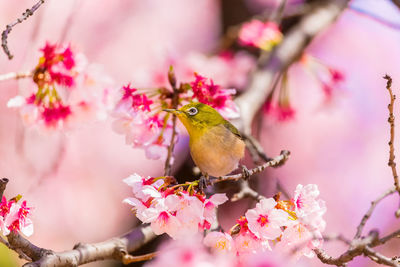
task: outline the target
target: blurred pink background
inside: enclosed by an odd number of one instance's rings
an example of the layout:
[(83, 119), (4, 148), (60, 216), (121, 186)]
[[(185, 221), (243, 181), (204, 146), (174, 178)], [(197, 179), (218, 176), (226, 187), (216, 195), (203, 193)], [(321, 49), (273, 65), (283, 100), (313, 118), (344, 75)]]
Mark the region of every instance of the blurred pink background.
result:
[[(343, 71), (346, 78), (343, 88), (335, 95), (333, 103), (325, 104), (320, 86), (301, 64), (294, 64), (289, 70), (289, 82), (292, 104), (296, 110), (295, 120), (281, 122), (265, 117), (260, 140), (270, 156), (277, 155), (283, 148), (291, 151), (291, 159), (280, 169), (266, 172), (266, 179), (279, 179), (291, 193), (298, 184), (316, 183), (328, 208), (326, 233), (341, 233), (352, 239), (359, 222), (373, 200), (393, 184), (390, 168), (387, 166), (389, 130), (387, 105), (390, 101), (382, 76), (387, 73), (393, 77), (395, 93), (400, 94), (400, 31), (382, 24), (351, 10), (346, 10), (336, 23), (315, 39), (307, 51), (327, 64)], [(132, 227), (134, 219), (129, 207), (120, 202), (131, 193), (122, 179), (135, 172), (144, 175), (162, 176), (164, 162), (146, 159), (142, 150), (133, 149), (125, 144), (124, 137), (112, 131), (110, 121), (94, 123), (66, 133), (45, 133), (24, 127), (17, 112), (6, 107), (7, 101), (27, 86), (31, 86), (30, 82), (12, 80), (1, 83), (0, 108), (0, 176), (11, 179), (5, 194), (10, 197), (20, 194), (34, 207), (35, 234), (29, 239), (36, 245), (58, 251), (70, 249), (78, 242), (98, 242), (127, 231)], [(16, 56), (9, 62), (3, 53), (0, 57), (0, 73), (33, 69), (39, 56), (38, 50), (46, 41), (57, 42), (62, 38), (85, 54), (91, 62), (99, 63), (114, 80), (116, 86), (137, 80), (148, 71), (156, 69), (170, 53), (179, 58), (192, 51), (209, 52), (216, 47), (221, 30), (221, 13), (220, 2), (211, 0), (85, 1), (47, 1), (35, 15), (13, 29), (8, 40), (10, 50)], [(389, 232), (400, 225), (393, 215), (398, 205), (398, 196), (393, 196), (382, 203), (367, 224), (366, 229), (378, 228), (382, 234)], [(351, 5), (369, 10), (378, 16), (400, 24), (400, 12), (387, 1), (354, 1)], [(0, 25), (6, 26), (36, 1), (0, 1)], [(187, 138), (182, 137), (176, 151), (175, 170), (187, 157)], [(222, 225), (226, 228), (234, 224), (234, 216), (240, 216), (245, 210), (240, 203), (235, 211), (222, 219)], [(332, 255), (337, 255), (345, 249), (340, 243), (327, 243), (323, 246)], [(393, 256), (399, 251), (400, 243), (392, 242), (385, 251), (386, 255)], [(348, 266), (376, 266), (370, 260), (358, 258)], [(311, 266), (322, 266), (318, 259), (303, 259), (304, 263)], [(399, 117), (400, 103), (395, 103), (395, 116)], [(400, 152), (400, 138), (396, 137), (395, 149)], [(247, 1), (250, 7), (254, 1)]]

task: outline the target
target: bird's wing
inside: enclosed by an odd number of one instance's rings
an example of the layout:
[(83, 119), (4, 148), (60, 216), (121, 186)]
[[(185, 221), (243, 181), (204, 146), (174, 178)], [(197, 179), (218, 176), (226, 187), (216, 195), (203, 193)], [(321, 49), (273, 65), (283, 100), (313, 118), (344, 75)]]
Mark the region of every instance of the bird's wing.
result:
[(228, 121), (225, 121), (224, 126), (235, 135), (236, 135), (239, 139), (244, 140), (244, 139), (241, 135), (238, 129)]

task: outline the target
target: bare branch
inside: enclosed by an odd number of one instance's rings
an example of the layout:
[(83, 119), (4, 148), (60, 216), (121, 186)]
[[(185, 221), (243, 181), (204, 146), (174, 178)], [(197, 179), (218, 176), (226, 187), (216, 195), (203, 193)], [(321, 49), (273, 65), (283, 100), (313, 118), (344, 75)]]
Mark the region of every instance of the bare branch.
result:
[[(283, 165), (288, 159), (290, 155), (290, 152), (286, 150), (282, 150), (284, 151), (281, 151), (280, 155), (270, 160), (262, 165), (256, 167), (252, 169), (248, 170), (248, 175), (250, 176), (261, 172), (267, 168), (270, 167), (277, 167)], [(245, 176), (242, 172), (241, 174), (229, 175), (219, 177), (215, 178), (212, 178), (210, 182), (213, 184), (224, 181), (235, 181), (246, 178), (245, 177)]]
[(394, 146), (395, 126), (395, 118), (393, 113), (394, 103), (396, 97), (393, 93), (391, 88), (392, 82), (392, 78), (388, 75), (386, 74), (383, 78), (387, 80), (386, 88), (388, 91), (390, 95), (390, 104), (388, 105), (389, 115), (388, 121), (390, 125), (390, 134), (389, 149), (390, 147), (389, 154), (389, 159), (388, 164), (391, 168), (395, 187), (399, 194), (400, 196), (400, 188), (398, 176), (396, 167), (394, 150)]
[(390, 195), (397, 191), (394, 188), (387, 191), (379, 197), (373, 201), (372, 200), (371, 205), (367, 212), (363, 217), (360, 223), (357, 228), (357, 231), (354, 237), (354, 239), (356, 239), (360, 237), (362, 233), (362, 231), (367, 221), (371, 216), (378, 203), (385, 198)]
[(366, 255), (372, 260), (380, 264), (383, 264), (389, 266), (399, 266), (399, 262), (395, 260), (389, 258), (375, 251), (371, 248), (367, 246), (364, 250), (364, 254)]
[(251, 124), (256, 113), (264, 103), (269, 93), (269, 89), (271, 86), (277, 73), (287, 68), (295, 61), (296, 61), (313, 38), (320, 32), (335, 21), (347, 5), (348, 0), (337, 0), (335, 1), (316, 1), (315, 8), (312, 8), (302, 21), (287, 34), (280, 45), (273, 51), (265, 63), (261, 62), (262, 68), (254, 72), (249, 88), (240, 96), (236, 100), (241, 112), (241, 116), (240, 120), (235, 122), (236, 126), (248, 135), (251, 130)]
[(400, 238), (400, 230), (398, 230), (394, 232), (380, 239), (379, 238), (379, 243), (377, 244), (383, 244), (390, 240), (394, 238)]
[(14, 57), (13, 56), (10, 52), (8, 47), (7, 42), (8, 35), (11, 31), (14, 26), (21, 23), (28, 18), (33, 15), (36, 10), (44, 3), (44, 0), (40, 0), (30, 9), (26, 9), (26, 10), (22, 15), (22, 16), (15, 21), (7, 25), (5, 30), (2, 33), (2, 44), (3, 50), (8, 57), (9, 61), (10, 60)]
[[(91, 244), (78, 244), (71, 250), (57, 253), (52, 251), (44, 250), (45, 253), (38, 254), (42, 256), (38, 258), (37, 254), (34, 255), (34, 262), (25, 264), (24, 267), (29, 267), (72, 266), (77, 266), (91, 262), (108, 259), (115, 259), (123, 262), (123, 257), (129, 252), (134, 251), (143, 245), (155, 238), (155, 234), (151, 230), (150, 225), (145, 227), (141, 227), (134, 229), (130, 232), (120, 237), (113, 238), (103, 242)], [(25, 252), (35, 251), (35, 248), (33, 244), (29, 243), (25, 248)], [(20, 237), (14, 246), (20, 245), (19, 243)]]
[(324, 263), (327, 264), (339, 266), (343, 266), (346, 263), (352, 260), (356, 257), (362, 255), (364, 252), (366, 247), (371, 244), (375, 243), (378, 237), (376, 232), (372, 232), (370, 235), (362, 239), (353, 240), (351, 247), (345, 252), (341, 255), (335, 258), (331, 256), (330, 256), (323, 250), (319, 248), (314, 249), (314, 251), (319, 259)]

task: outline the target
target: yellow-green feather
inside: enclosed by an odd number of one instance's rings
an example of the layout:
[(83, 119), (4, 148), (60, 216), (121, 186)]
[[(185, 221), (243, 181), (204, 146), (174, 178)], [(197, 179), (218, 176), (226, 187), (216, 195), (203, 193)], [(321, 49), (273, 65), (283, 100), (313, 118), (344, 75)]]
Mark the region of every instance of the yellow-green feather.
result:
[[(178, 117), (187, 130), (190, 137), (190, 147), (193, 160), (203, 173), (207, 173), (213, 176), (221, 176), (229, 173), (237, 167), (239, 161), (244, 155), (244, 151), (245, 145), (239, 132), (233, 125), (222, 117), (216, 110), (211, 107), (201, 103), (191, 103), (181, 108)], [(197, 108), (199, 114), (193, 115), (189, 115), (188, 110), (192, 107)]]

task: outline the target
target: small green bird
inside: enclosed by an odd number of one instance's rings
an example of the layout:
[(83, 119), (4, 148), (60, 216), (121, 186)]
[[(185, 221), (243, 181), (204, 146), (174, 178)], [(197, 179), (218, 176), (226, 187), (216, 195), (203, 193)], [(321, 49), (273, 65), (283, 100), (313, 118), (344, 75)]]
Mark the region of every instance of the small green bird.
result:
[(190, 137), (190, 150), (192, 158), (195, 163), (200, 169), (203, 174), (218, 177), (228, 174), (238, 167), (238, 162), (244, 156), (245, 144), (242, 137), (237, 129), (231, 123), (226, 120), (213, 108), (207, 105), (200, 103), (191, 103), (184, 106), (178, 110), (174, 109), (164, 109), (164, 111), (170, 112), (176, 115), (186, 128)]

